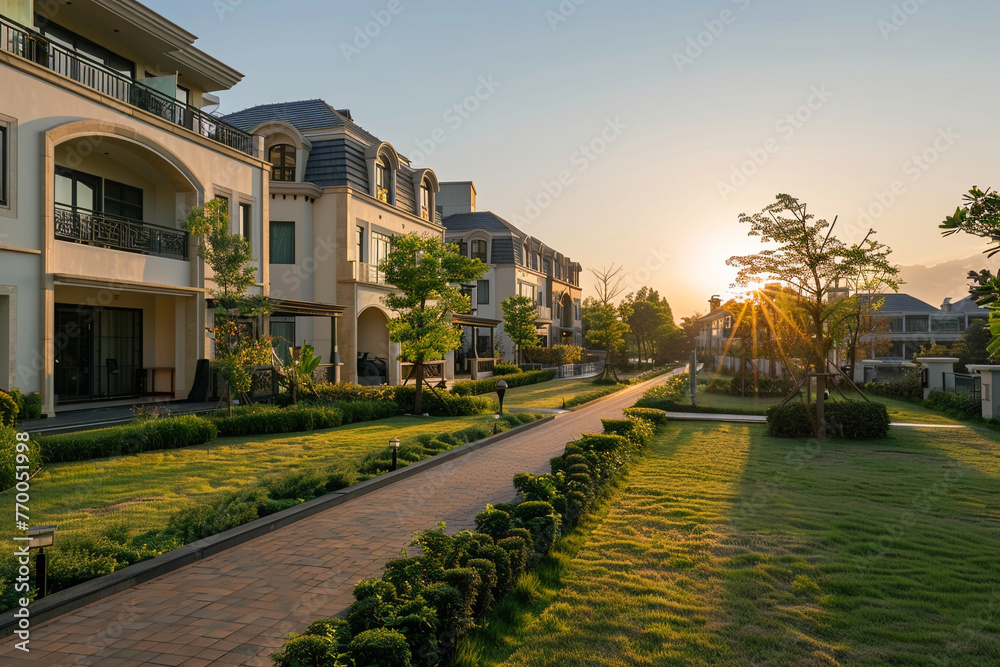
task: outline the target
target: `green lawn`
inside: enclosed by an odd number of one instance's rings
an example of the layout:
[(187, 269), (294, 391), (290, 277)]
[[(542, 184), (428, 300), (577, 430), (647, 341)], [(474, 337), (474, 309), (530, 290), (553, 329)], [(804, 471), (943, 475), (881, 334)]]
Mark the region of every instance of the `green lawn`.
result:
[[(178, 509), (236, 489), (270, 474), (280, 474), (307, 467), (338, 466), (353, 479), (358, 479), (356, 466), (367, 454), (385, 448), (391, 436), (399, 437), (404, 444), (420, 435), (457, 431), (473, 425), (492, 427), (492, 415), (444, 418), (401, 417), (306, 433), (218, 439), (206, 445), (91, 461), (48, 465), (31, 483), (31, 517), (34, 524), (58, 524), (60, 536), (81, 532), (96, 533), (108, 528), (124, 526), (131, 534), (165, 526), (168, 518)], [(15, 490), (0, 494), (0, 504), (13, 508)], [(10, 538), (13, 521), (0, 527), (0, 539)]]
[(603, 387), (595, 386), (590, 379), (559, 379), (541, 383), (507, 390), (503, 407), (528, 408), (562, 408), (562, 401), (594, 391)]
[(675, 423), (659, 434), (647, 457), (635, 466), (588, 534), (573, 539), (584, 542), (575, 559), (563, 565), (561, 583), (542, 591), (543, 609), (519, 635), (500, 639), (482, 664), (586, 666), (621, 665), (1000, 665), (1000, 443), (976, 430), (894, 429), (891, 439), (866, 443), (769, 439), (763, 426)]

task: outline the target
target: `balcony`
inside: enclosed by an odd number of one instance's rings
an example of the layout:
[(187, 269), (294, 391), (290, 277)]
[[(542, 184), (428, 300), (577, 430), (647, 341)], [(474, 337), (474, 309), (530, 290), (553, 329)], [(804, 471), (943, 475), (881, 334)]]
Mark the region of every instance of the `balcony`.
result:
[(358, 282), (369, 283), (383, 285), (387, 284), (384, 273), (378, 270), (378, 265), (370, 264), (359, 262), (351, 262), (353, 269), (353, 279)]
[(207, 138), (252, 156), (254, 143), (252, 135), (229, 125), (193, 106), (183, 103), (101, 64), (78, 55), (74, 52), (53, 43), (36, 32), (0, 16), (0, 49), (31, 61), (106, 95), (193, 131)]
[(96, 212), (57, 206), (55, 210), (55, 239), (134, 253), (183, 260), (188, 260), (188, 235), (185, 231), (157, 226), (142, 222), (109, 216)]
[(538, 315), (537, 320), (548, 322), (552, 321), (553, 318), (552, 313), (552, 307), (538, 306)]

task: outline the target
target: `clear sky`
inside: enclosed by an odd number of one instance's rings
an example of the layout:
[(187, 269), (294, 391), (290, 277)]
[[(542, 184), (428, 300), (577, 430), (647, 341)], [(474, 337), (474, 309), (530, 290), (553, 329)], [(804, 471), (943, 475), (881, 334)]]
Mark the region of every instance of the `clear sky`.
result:
[[(474, 180), (481, 210), (491, 209), (587, 267), (623, 263), (634, 286), (650, 284), (669, 299), (678, 318), (704, 308), (710, 294), (724, 292), (733, 279), (724, 259), (759, 248), (737, 221), (740, 212), (757, 212), (782, 191), (804, 200), (819, 217), (840, 216), (838, 231), (845, 240), (859, 240), (871, 226), (893, 250), (897, 264), (928, 266), (977, 254), (985, 245), (973, 237), (941, 237), (937, 226), (972, 185), (1000, 186), (998, 95), (1000, 3), (977, 0), (841, 0), (823, 3), (780, 0), (649, 1), (645, 0), (394, 0), (267, 2), (260, 0), (146, 1), (149, 6), (199, 36), (198, 47), (246, 74), (243, 83), (222, 95), (222, 113), (270, 102), (321, 98), (338, 108), (350, 108), (356, 121), (421, 165), (432, 167), (442, 180)], [(963, 296), (959, 274), (950, 293), (915, 294), (937, 305), (944, 296)]]

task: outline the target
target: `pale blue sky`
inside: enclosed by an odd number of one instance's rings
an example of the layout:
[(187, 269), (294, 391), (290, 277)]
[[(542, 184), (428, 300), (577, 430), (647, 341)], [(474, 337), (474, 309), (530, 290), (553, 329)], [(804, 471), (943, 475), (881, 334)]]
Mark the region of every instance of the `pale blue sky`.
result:
[[(243, 82), (223, 96), (223, 113), (258, 104), (320, 97), (338, 108), (351, 108), (355, 120), (411, 158), (433, 144), (434, 152), (424, 161), (444, 180), (475, 180), (481, 208), (495, 211), (588, 267), (623, 263), (636, 285), (648, 282), (669, 299), (678, 317), (704, 308), (706, 299), (732, 282), (725, 258), (757, 248), (737, 222), (738, 213), (758, 211), (782, 191), (801, 198), (821, 217), (840, 215), (843, 236), (860, 239), (871, 223), (900, 264), (932, 264), (977, 253), (984, 246), (974, 239), (941, 238), (936, 227), (971, 185), (1000, 185), (997, 114), (1000, 6), (983, 0), (843, 0), (821, 4), (778, 0), (715, 0), (708, 2), (576, 0), (509, 1), (399, 0), (397, 14), (358, 52), (344, 53), (377, 12), (388, 12), (389, 0), (268, 3), (258, 0), (187, 3), (145, 0), (154, 9), (201, 37), (197, 46), (247, 75)], [(481, 78), (501, 84), (464, 117), (450, 108), (476, 92)], [(545, 187), (563, 173), (567, 186), (550, 202)], [(932, 302), (962, 294), (960, 275), (949, 294), (916, 294)], [(677, 65), (692, 39), (702, 41), (701, 53)], [(895, 201), (881, 211), (877, 193), (890, 190), (896, 181)], [(601, 155), (578, 152), (593, 140)], [(437, 128), (448, 137), (439, 144), (430, 140)], [(930, 165), (910, 161), (925, 152)], [(541, 202), (536, 216), (527, 201)]]

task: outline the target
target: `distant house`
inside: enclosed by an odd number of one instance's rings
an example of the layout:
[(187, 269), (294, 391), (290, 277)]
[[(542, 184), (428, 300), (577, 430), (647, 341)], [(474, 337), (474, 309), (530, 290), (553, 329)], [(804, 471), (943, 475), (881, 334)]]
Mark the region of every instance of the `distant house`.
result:
[[(528, 296), (538, 304), (537, 331), (541, 345), (569, 344), (583, 346), (582, 314), (581, 265), (492, 212), (476, 210), (476, 189), (472, 182), (442, 183), (438, 199), (447, 242), (459, 245), (462, 253), (481, 260), (489, 266), (489, 270), (474, 288), (473, 307), (476, 316), (502, 320), (500, 302), (514, 295)], [(504, 346), (505, 358), (512, 359), (514, 351), (510, 342), (501, 335), (496, 342)], [(484, 336), (479, 336), (478, 347), (481, 355), (492, 349), (492, 342)]]
[(988, 320), (988, 311), (978, 306), (972, 296), (966, 297), (954, 303), (947, 297), (939, 308), (907, 294), (885, 294), (872, 297), (885, 300), (875, 317), (888, 322), (887, 332), (861, 336), (859, 357), (864, 357), (865, 346), (877, 341), (889, 341), (889, 349), (879, 354), (867, 356), (883, 360), (910, 360), (922, 347), (937, 344), (951, 345), (960, 340), (970, 324), (977, 319)]

